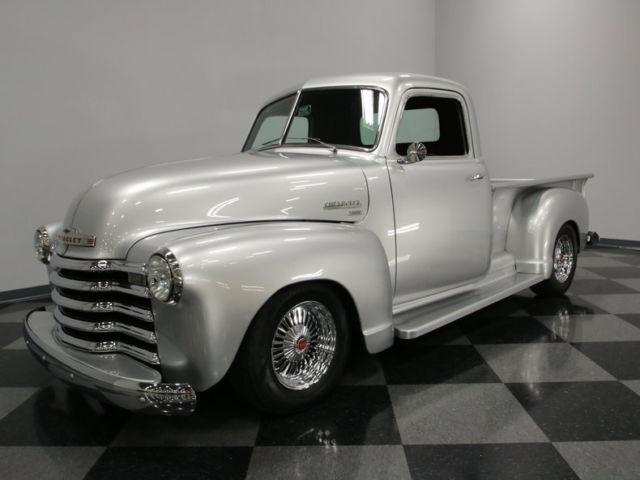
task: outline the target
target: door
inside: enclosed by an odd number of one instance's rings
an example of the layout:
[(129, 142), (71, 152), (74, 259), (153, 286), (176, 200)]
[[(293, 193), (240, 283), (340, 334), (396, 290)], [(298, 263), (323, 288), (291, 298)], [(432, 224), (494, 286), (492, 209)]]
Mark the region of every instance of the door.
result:
[[(396, 289), (394, 303), (399, 304), (469, 284), (483, 276), (488, 270), (491, 246), (491, 186), (484, 163), (475, 158), (471, 147), (468, 114), (463, 98), (455, 93), (417, 89), (406, 92), (401, 108), (401, 115), (396, 122), (395, 150), (388, 160), (394, 202), (396, 249)], [(406, 158), (407, 147), (414, 141), (426, 145), (426, 157), (421, 161), (409, 164), (400, 163)]]

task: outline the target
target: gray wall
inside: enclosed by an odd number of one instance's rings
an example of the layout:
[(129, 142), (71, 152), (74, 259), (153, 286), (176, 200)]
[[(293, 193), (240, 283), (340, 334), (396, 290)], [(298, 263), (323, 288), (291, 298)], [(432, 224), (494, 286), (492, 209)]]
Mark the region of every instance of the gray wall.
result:
[(327, 74), (375, 71), (410, 71), (434, 73), (434, 1), (412, 0), (389, 2), (368, 0), (330, 1), (241, 0), (236, 2), (139, 0), (135, 1), (1, 0), (0, 9), (0, 291), (46, 283), (44, 269), (33, 260), (31, 241), (34, 228), (39, 224), (61, 219), (72, 196), (94, 179), (126, 169), (152, 163), (238, 151), (260, 103), (270, 95), (310, 77)]
[(457, 80), (469, 88), (475, 100), (484, 155), (493, 176), (538, 177), (594, 171), (596, 178), (587, 184), (592, 229), (609, 238), (640, 240), (640, 157), (638, 146), (640, 129), (640, 2), (636, 0), (492, 0), (436, 1), (436, 73)]

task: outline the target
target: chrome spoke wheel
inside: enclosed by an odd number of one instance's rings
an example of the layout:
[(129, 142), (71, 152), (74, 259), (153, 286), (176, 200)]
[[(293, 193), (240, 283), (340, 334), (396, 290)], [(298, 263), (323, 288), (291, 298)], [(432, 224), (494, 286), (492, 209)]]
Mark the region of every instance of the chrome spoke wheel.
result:
[(296, 305), (286, 312), (279, 322), (272, 340), (271, 349), (272, 368), (279, 383), (290, 390), (304, 390), (317, 383), (325, 374), (331, 365), (336, 349), (337, 332), (334, 317), (325, 305), (316, 301), (306, 301)]
[(572, 240), (570, 239), (568, 235), (561, 235), (558, 239), (555, 246), (554, 253), (553, 274), (555, 278), (559, 283), (563, 283), (567, 281), (571, 275), (574, 264), (574, 249)]

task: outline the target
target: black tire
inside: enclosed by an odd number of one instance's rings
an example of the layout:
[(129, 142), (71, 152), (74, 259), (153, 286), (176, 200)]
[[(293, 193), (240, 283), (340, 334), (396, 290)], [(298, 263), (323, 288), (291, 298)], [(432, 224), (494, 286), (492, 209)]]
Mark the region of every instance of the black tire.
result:
[[(570, 224), (566, 224), (561, 227), (554, 244), (553, 257), (554, 262), (551, 277), (531, 287), (532, 291), (539, 295), (550, 296), (556, 296), (564, 294), (571, 284), (576, 270), (577, 262), (578, 246), (576, 232)], [(558, 249), (560, 249), (561, 258), (557, 258), (558, 254)], [(569, 257), (566, 261), (560, 262), (564, 258)]]
[[(294, 286), (278, 293), (263, 306), (254, 319), (242, 343), (233, 366), (230, 379), (238, 393), (248, 402), (260, 410), (275, 414), (286, 414), (298, 411), (319, 400), (333, 388), (340, 378), (347, 360), (350, 341), (347, 314), (340, 297), (330, 289), (318, 284)], [(298, 338), (290, 342), (280, 342), (275, 337), (278, 327), (288, 313), (304, 315), (305, 310), (307, 323), (315, 322), (316, 326), (324, 331), (323, 335), (294, 336), (294, 326), (284, 324), (285, 328), (280, 329), (278, 335), (282, 336), (285, 331), (292, 336), (285, 339)], [(288, 359), (279, 352), (284, 348), (288, 348), (287, 352), (294, 355), (307, 355), (306, 360), (320, 359), (325, 361), (310, 361), (312, 365), (327, 365), (318, 372), (310, 372), (304, 369), (298, 376), (288, 376), (282, 370)], [(333, 322), (335, 337), (333, 352), (329, 361), (325, 355), (331, 348), (322, 350), (316, 348), (319, 341), (331, 346), (331, 322)], [(298, 378), (311, 378), (307, 383)]]

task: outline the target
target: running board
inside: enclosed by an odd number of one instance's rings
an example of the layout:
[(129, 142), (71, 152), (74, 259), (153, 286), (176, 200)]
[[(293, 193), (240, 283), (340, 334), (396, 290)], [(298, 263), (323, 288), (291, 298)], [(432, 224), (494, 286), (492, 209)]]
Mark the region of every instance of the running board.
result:
[(396, 336), (403, 339), (410, 339), (418, 337), (489, 305), (544, 280), (545, 276), (538, 274), (515, 273), (514, 275), (475, 290), (452, 297), (406, 312), (394, 316), (395, 332)]

